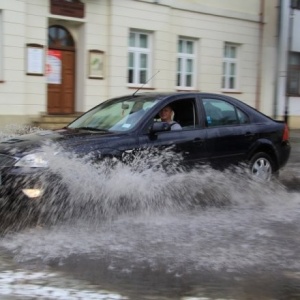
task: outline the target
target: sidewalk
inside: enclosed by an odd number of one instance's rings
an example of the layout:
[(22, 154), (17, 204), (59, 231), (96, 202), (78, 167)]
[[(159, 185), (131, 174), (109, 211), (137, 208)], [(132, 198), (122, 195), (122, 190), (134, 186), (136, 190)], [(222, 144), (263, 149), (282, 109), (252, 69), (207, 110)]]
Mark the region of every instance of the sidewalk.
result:
[(290, 136), (292, 137), (296, 137), (300, 138), (300, 129), (290, 129)]
[(289, 163), (298, 162), (300, 162), (300, 129), (292, 129), (294, 130), (290, 130), (290, 139), (292, 150), (291, 148), (291, 153), (289, 161)]

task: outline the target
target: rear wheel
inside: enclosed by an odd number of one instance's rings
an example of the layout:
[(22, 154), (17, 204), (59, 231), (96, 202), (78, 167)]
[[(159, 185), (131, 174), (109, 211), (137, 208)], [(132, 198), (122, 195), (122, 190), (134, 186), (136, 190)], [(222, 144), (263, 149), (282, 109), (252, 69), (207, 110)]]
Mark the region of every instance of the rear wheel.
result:
[(250, 161), (250, 173), (253, 179), (260, 181), (267, 181), (271, 180), (272, 176), (275, 172), (275, 166), (274, 162), (270, 156), (266, 153), (262, 152), (257, 152), (259, 153), (254, 154)]

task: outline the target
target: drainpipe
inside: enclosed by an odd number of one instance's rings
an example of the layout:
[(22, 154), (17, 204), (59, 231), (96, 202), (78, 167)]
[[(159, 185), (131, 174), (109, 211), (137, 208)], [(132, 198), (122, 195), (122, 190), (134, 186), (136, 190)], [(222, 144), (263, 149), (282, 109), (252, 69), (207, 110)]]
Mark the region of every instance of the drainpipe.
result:
[(282, 20), (281, 11), (282, 9), (281, 0), (278, 0), (277, 5), (277, 35), (276, 60), (275, 71), (274, 78), (275, 76), (274, 85), (274, 93), (273, 112), (273, 118), (277, 119), (278, 115), (278, 111), (279, 91), (279, 83), (280, 85), (279, 77), (280, 69), (279, 67), (280, 53), (281, 45), (280, 47), (281, 38), (281, 34)]
[(290, 116), (289, 109), (289, 105), (290, 99), (288, 86), (289, 84), (289, 62), (290, 54), (293, 49), (292, 50), (293, 36), (293, 25), (294, 13), (294, 9), (297, 8), (297, 1), (291, 0), (289, 8), (289, 13), (288, 32), (288, 42), (286, 70), (287, 74), (286, 79), (286, 89), (285, 93), (286, 93), (285, 105), (284, 120), (287, 125), (289, 124), (289, 114)]
[(288, 116), (288, 104), (289, 100), (287, 96), (287, 77), (288, 69), (287, 71), (288, 61), (289, 36), (290, 12), (290, 0), (279, 0), (279, 6), (278, 19), (279, 17), (278, 26), (278, 36), (277, 59), (276, 81), (275, 92), (275, 105), (274, 109), (276, 109), (275, 114), (276, 117), (283, 117), (285, 122), (287, 122)]
[(261, 80), (262, 64), (263, 44), (263, 36), (264, 24), (265, 4), (265, 0), (261, 0), (260, 3), (259, 25), (259, 40), (258, 47), (257, 76), (256, 93), (255, 104), (255, 108), (259, 110), (260, 109), (261, 95)]
[[(113, 10), (114, 0), (107, 0), (108, 10), (108, 14), (107, 18), (108, 22), (107, 41), (107, 53), (113, 53), (112, 52), (112, 32), (111, 34), (113, 23), (112, 17)], [(105, 67), (106, 76), (106, 80), (107, 82), (105, 86), (106, 92), (104, 99), (108, 99), (112, 97), (111, 90), (111, 81), (112, 83), (111, 74), (111, 55), (110, 58), (108, 54), (107, 55), (107, 63)]]

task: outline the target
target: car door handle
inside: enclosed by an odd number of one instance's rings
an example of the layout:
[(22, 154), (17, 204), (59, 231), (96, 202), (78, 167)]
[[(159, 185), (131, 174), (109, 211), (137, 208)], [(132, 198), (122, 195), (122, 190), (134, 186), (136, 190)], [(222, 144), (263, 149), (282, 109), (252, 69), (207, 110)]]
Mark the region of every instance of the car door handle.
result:
[(198, 144), (202, 144), (204, 141), (204, 139), (199, 138), (195, 138), (193, 141), (193, 143)]
[(243, 136), (248, 137), (252, 137), (256, 134), (249, 132), (245, 132), (247, 133)]

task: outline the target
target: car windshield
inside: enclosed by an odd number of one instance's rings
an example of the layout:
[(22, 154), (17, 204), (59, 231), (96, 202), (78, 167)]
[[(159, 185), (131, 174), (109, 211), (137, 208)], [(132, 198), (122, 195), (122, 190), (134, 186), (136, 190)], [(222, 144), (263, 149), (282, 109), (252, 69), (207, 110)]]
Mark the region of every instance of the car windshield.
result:
[(135, 127), (148, 110), (152, 107), (159, 101), (158, 98), (152, 95), (148, 97), (144, 96), (131, 96), (119, 98), (115, 98), (107, 101), (97, 106), (86, 113), (80, 117), (68, 126), (68, 128), (77, 129), (83, 129), (95, 131), (127, 131)]

